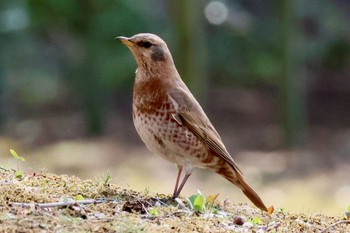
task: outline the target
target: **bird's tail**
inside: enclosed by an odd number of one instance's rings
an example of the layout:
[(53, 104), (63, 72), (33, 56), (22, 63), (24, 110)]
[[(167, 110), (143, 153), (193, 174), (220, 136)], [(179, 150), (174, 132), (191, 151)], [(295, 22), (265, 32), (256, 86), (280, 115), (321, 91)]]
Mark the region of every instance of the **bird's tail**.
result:
[(260, 209), (267, 212), (268, 210), (267, 208), (260, 197), (259, 196), (249, 185), (242, 176), (241, 174), (238, 174), (238, 179), (240, 184), (239, 186), (244, 194), (245, 194), (254, 205)]
[(233, 168), (233, 172), (231, 167), (229, 173), (226, 168), (224, 173), (223, 170), (222, 170), (218, 173), (224, 177), (232, 183), (240, 188), (242, 191), (255, 206), (262, 210), (267, 212), (268, 210), (262, 200), (259, 196), (250, 186), (245, 180), (243, 176), (240, 172)]

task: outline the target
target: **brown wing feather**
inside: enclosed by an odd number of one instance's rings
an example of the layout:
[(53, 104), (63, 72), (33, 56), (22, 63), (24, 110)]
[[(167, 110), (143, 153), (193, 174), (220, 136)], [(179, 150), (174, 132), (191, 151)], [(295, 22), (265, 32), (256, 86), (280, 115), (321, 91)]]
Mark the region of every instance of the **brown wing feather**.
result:
[(266, 206), (258, 195), (246, 182), (243, 176), (243, 174), (227, 151), (219, 135), (215, 129), (194, 97), (186, 92), (177, 90), (176, 92), (169, 92), (169, 97), (174, 106), (177, 113), (173, 115), (174, 119), (179, 122), (183, 125), (187, 126), (193, 133), (203, 140), (214, 153), (222, 158), (229, 163), (236, 173), (233, 180), (231, 175), (227, 176), (221, 174), (223, 176), (234, 184), (241, 188), (242, 192), (259, 208), (264, 211), (268, 211), (267, 210)]
[[(178, 90), (175, 92), (169, 92), (169, 96), (172, 100), (178, 113), (178, 116), (182, 119), (182, 123), (187, 126), (190, 130), (204, 141), (208, 146), (212, 150), (230, 164), (231, 164), (234, 169), (242, 175), (243, 175), (242, 171), (240, 170), (235, 162), (227, 151), (222, 141), (220, 136), (215, 129), (201, 107), (194, 97), (186, 92), (182, 90)], [(174, 118), (178, 120), (178, 117)]]

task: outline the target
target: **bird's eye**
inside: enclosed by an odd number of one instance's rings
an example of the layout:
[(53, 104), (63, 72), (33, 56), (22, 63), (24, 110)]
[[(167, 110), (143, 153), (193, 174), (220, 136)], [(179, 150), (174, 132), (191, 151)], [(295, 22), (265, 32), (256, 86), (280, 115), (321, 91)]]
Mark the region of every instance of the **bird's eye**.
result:
[(139, 46), (146, 48), (150, 48), (152, 45), (152, 43), (148, 41), (143, 41), (139, 43)]

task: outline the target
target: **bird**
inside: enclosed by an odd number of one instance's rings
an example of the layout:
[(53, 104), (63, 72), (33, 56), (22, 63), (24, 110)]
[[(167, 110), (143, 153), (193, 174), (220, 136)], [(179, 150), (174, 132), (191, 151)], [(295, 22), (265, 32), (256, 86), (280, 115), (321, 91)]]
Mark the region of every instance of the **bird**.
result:
[[(178, 171), (172, 198), (174, 199), (178, 197), (186, 182), (191, 175), (194, 168), (203, 168), (217, 173), (239, 188), (254, 205), (263, 211), (267, 211), (265, 204), (259, 196), (246, 181), (242, 172), (227, 150), (220, 136), (196, 99), (181, 78), (176, 68), (171, 54), (165, 41), (155, 34), (147, 33), (140, 33), (130, 37), (120, 36), (115, 38), (128, 47), (137, 63), (133, 88), (132, 115), (135, 128), (141, 139), (150, 151), (176, 165)], [(179, 183), (183, 169), (186, 173)]]

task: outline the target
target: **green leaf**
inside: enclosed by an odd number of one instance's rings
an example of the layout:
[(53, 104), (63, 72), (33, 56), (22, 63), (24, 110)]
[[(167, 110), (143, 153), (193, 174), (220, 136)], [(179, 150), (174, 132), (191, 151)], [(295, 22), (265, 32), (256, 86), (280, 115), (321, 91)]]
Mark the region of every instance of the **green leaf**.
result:
[(12, 149), (10, 149), (10, 152), (12, 156), (16, 159), (20, 158), (19, 157), (17, 153)]
[(262, 223), (261, 219), (258, 217), (253, 217), (252, 222), (254, 225), (261, 225)]
[(345, 212), (345, 215), (347, 219), (350, 219), (350, 212)]
[(194, 201), (193, 206), (194, 204), (194, 209), (198, 211), (203, 211), (205, 206), (206, 200), (204, 196), (205, 195), (197, 195), (196, 199)]
[(77, 195), (76, 195), (74, 199), (77, 201), (79, 201), (84, 200), (84, 199), (83, 195), (79, 194)]
[(198, 211), (200, 211), (200, 212), (204, 210), (206, 203), (206, 199), (204, 195), (198, 190), (197, 191), (198, 194), (193, 195), (187, 198), (188, 201), (191, 209)]
[(150, 214), (153, 216), (157, 216), (158, 214), (157, 208), (156, 210), (155, 208), (150, 210)]
[(194, 209), (194, 203), (197, 197), (198, 197), (197, 193), (196, 195), (193, 195), (188, 198), (187, 198), (189, 202), (191, 210), (192, 209)]
[(10, 152), (13, 157), (17, 160), (19, 160), (23, 162), (25, 161), (25, 159), (17, 154), (13, 149), (10, 149)]
[(17, 179), (22, 179), (24, 176), (24, 172), (20, 170), (19, 170), (15, 172), (15, 175)]

